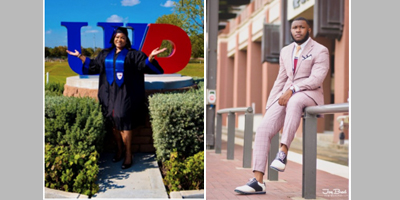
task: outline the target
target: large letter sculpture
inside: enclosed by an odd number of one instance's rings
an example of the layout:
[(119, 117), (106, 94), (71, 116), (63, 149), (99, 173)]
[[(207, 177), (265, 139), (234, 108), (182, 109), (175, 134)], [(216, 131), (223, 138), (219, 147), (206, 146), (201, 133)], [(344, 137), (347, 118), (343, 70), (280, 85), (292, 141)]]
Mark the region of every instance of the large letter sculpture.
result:
[[(87, 26), (88, 24), (89, 23), (81, 22), (61, 22), (61, 25), (66, 27), (67, 28), (68, 48), (69, 51), (73, 51), (78, 50), (81, 54), (81, 36), (80, 31), (82, 26)], [(68, 62), (71, 69), (78, 74), (83, 75), (82, 68), (82, 61), (78, 58), (74, 56), (68, 55)]]
[(153, 49), (160, 46), (163, 40), (167, 40), (173, 44), (173, 49), (171, 54), (167, 57), (161, 57), (157, 58), (157, 60), (163, 68), (165, 73), (169, 74), (177, 72), (181, 70), (186, 66), (190, 59), (191, 53), (191, 49), (190, 40), (186, 33), (180, 28), (176, 26), (168, 24), (149, 24), (147, 34), (145, 40), (143, 44), (142, 51), (148, 55), (150, 54)]
[[(171, 54), (167, 57), (160, 57), (156, 58), (159, 63), (163, 68), (165, 74), (169, 74), (178, 72), (184, 68), (190, 60), (191, 52), (191, 44), (188, 35), (179, 27), (168, 24), (151, 24), (127, 23), (126, 25), (133, 28), (132, 35), (132, 42), (133, 40), (132, 48), (143, 51), (148, 56), (154, 48), (160, 47), (163, 40), (167, 40), (173, 44), (173, 49)], [(81, 27), (89, 25), (85, 22), (61, 22), (61, 25), (67, 27), (68, 47), (69, 52), (77, 50), (81, 53), (81, 42), (80, 31)], [(114, 28), (123, 25), (123, 23), (99, 23), (97, 25), (103, 28), (104, 36), (104, 48), (111, 47), (110, 41)], [(68, 55), (68, 63), (72, 70), (78, 74), (85, 75), (82, 71), (82, 63), (80, 59), (74, 56)]]

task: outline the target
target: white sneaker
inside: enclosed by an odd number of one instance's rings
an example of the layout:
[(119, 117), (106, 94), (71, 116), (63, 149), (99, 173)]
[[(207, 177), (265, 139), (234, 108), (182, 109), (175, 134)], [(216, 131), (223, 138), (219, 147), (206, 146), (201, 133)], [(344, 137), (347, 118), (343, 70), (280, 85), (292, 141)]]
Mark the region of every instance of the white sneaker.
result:
[(280, 172), (284, 172), (286, 165), (287, 161), (287, 157), (285, 153), (281, 151), (280, 150), (277, 154), (277, 155), (274, 161), (271, 163), (270, 168), (274, 169), (275, 170)]
[(266, 193), (266, 189), (265, 182), (262, 184), (258, 182), (255, 178), (253, 178), (245, 185), (237, 187), (234, 191), (241, 194), (264, 194)]

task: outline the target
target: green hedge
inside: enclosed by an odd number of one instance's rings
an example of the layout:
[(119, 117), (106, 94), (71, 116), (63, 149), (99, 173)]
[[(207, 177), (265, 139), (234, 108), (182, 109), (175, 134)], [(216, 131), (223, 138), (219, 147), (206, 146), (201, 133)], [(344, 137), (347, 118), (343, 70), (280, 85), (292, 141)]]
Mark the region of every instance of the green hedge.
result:
[(45, 85), (45, 93), (46, 95), (61, 96), (63, 94), (64, 90), (64, 84), (60, 83), (53, 83), (51, 82)]
[(100, 189), (96, 182), (99, 169), (98, 165), (96, 164), (99, 158), (99, 155), (97, 151), (91, 152), (90, 154), (80, 153), (74, 153), (69, 147), (58, 145), (54, 146), (50, 144), (46, 144), (45, 149), (45, 187), (72, 192), (82, 193), (90, 196), (94, 194)]
[(95, 150), (100, 151), (102, 146), (103, 138), (105, 134), (103, 117), (100, 109), (100, 105), (94, 99), (87, 97), (82, 98), (58, 96), (45, 96), (45, 142), (54, 145), (63, 145), (68, 146), (75, 151), (86, 151), (91, 152)]
[(149, 98), (149, 108), (153, 134), (154, 146), (156, 150), (157, 160), (163, 162), (168, 160), (173, 149), (177, 150), (179, 154), (185, 158), (204, 150), (204, 116), (203, 89), (201, 86), (200, 89), (193, 89), (185, 93), (165, 94), (156, 94), (150, 97)]
[(163, 167), (163, 171), (164, 179), (163, 177), (164, 184), (168, 187), (169, 191), (192, 190), (197, 190), (204, 189), (204, 150), (198, 153), (183, 160), (177, 152), (172, 152), (170, 156), (170, 160), (164, 162)]
[(198, 90), (204, 92), (203, 88), (204, 86), (204, 77), (192, 77), (195, 84), (198, 85), (198, 86), (200, 89)]
[(98, 163), (99, 153), (102, 149), (105, 132), (103, 116), (100, 109), (100, 105), (93, 99), (88, 97), (82, 98), (47, 95), (45, 97), (45, 185), (50, 188), (74, 192), (82, 193), (90, 196), (97, 192), (99, 188), (96, 182), (98, 171)]
[(189, 60), (189, 63), (203, 63), (206, 61), (204, 59), (192, 58)]

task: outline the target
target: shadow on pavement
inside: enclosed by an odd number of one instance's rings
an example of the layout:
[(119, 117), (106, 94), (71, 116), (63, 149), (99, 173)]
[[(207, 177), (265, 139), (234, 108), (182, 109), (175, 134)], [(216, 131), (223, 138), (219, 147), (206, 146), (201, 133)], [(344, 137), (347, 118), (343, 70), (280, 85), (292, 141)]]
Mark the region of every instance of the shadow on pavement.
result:
[(128, 185), (123, 184), (118, 180), (129, 180), (134, 173), (141, 172), (145, 171), (147, 169), (154, 168), (158, 168), (158, 166), (154, 164), (155, 159), (155, 155), (153, 154), (139, 153), (135, 153), (134, 156), (133, 164), (130, 168), (123, 170), (121, 166), (123, 162), (123, 158), (120, 162), (111, 162), (114, 155), (113, 153), (105, 153), (100, 156), (99, 165), (98, 183), (100, 188), (98, 192), (101, 193), (107, 190), (118, 189), (124, 188)]

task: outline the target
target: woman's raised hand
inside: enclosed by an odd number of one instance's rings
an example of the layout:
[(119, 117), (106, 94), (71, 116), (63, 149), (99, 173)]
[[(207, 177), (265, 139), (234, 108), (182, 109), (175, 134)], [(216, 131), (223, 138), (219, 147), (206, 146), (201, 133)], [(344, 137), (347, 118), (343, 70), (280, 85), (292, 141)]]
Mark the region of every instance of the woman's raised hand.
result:
[(155, 56), (165, 51), (166, 49), (167, 51), (167, 48), (159, 49), (159, 47), (157, 47), (157, 48), (153, 50), (149, 56), (149, 58), (148, 56), (150, 63), (154, 58)]
[(167, 51), (167, 48), (159, 49), (159, 47), (157, 47), (157, 48), (153, 50), (151, 54), (155, 55), (154, 56), (159, 54), (165, 51), (166, 49)]
[(66, 51), (67, 53), (73, 56), (77, 56), (75, 57), (79, 56), (80, 53), (76, 50), (74, 51), (76, 52), (74, 52), (67, 50)]
[(74, 52), (67, 50), (66, 51), (67, 53), (73, 56), (75, 56), (79, 58), (82, 62), (85, 62), (86, 58), (84, 55), (80, 54), (80, 52), (75, 49), (75, 52)]

